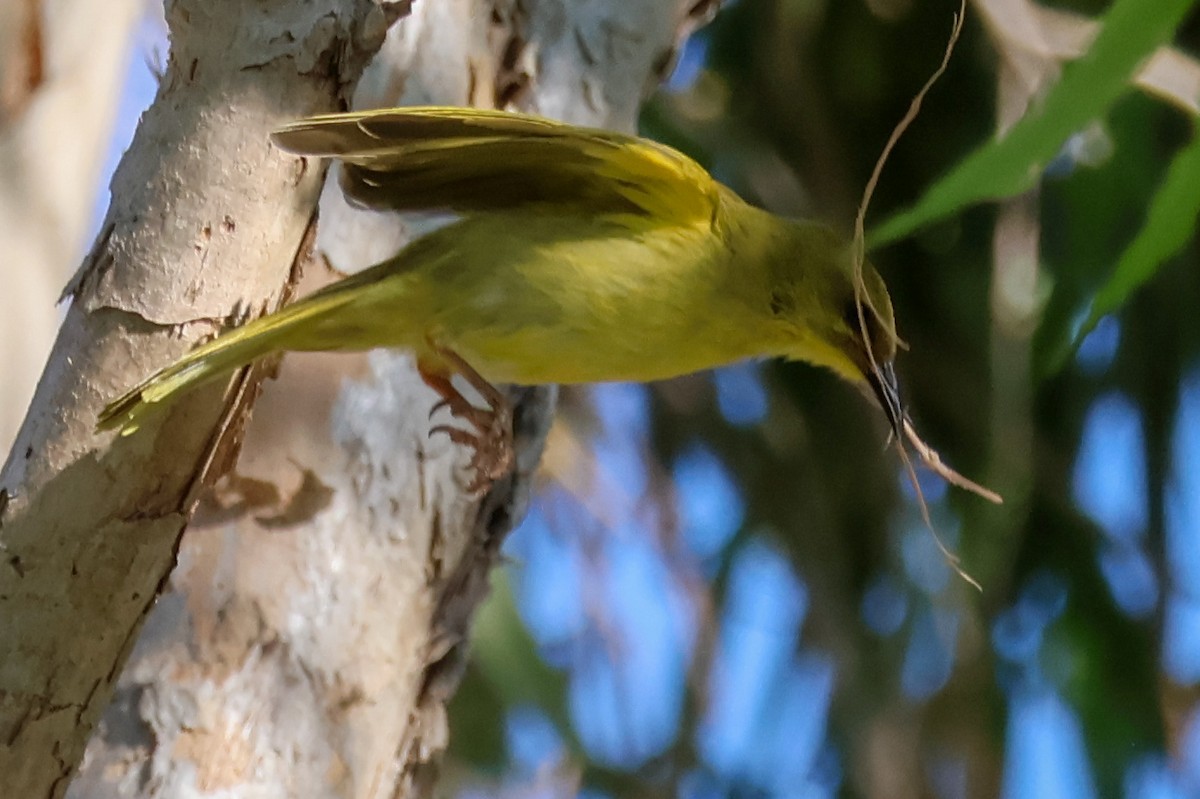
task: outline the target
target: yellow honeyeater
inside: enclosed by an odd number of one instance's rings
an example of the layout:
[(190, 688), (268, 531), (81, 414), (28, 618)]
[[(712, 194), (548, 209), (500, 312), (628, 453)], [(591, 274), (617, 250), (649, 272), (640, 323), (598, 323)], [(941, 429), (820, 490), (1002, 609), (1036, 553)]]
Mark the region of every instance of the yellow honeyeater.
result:
[[(459, 214), (458, 221), (415, 240), (386, 261), (330, 285), (277, 312), (226, 332), (151, 377), (103, 410), (98, 427), (133, 431), (147, 411), (269, 353), (402, 347), (415, 352), (421, 374), (473, 431), (442, 427), (456, 440), (476, 447), (475, 465), (484, 480), (506, 470), (511, 431), (503, 396), (489, 389), (492, 383), (538, 384), (657, 380), (759, 356), (798, 359), (827, 367), (874, 394), (897, 429), (903, 418), (891, 365), (896, 346), (891, 303), (883, 281), (869, 263), (856, 270), (848, 241), (818, 223), (781, 218), (747, 204), (685, 155), (647, 139), (506, 112), (429, 106), (305, 118), (274, 133), (274, 143), (291, 154), (341, 158), (343, 189), (352, 201), (372, 209), (443, 210)], [(491, 409), (472, 408), (449, 383), (457, 372), (482, 389)]]

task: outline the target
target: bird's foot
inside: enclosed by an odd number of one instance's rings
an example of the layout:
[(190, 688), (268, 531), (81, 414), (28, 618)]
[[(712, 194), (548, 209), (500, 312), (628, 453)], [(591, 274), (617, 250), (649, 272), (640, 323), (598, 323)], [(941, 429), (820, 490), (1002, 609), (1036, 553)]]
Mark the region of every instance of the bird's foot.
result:
[(497, 389), (454, 352), (435, 346), (436, 355), (455, 373), (460, 374), (484, 399), (490, 407), (482, 408), (473, 405), (452, 384), (449, 376), (438, 371), (428, 370), (419, 363), (418, 368), (422, 380), (442, 398), (430, 411), (430, 416), (444, 408), (450, 412), (451, 416), (466, 423), (467, 429), (444, 424), (433, 426), (428, 435), (443, 433), (454, 443), (472, 448), (473, 454), (468, 466), (475, 474), (466, 487), (469, 493), (478, 493), (509, 472), (515, 463), (512, 426), (512, 410), (506, 396)]

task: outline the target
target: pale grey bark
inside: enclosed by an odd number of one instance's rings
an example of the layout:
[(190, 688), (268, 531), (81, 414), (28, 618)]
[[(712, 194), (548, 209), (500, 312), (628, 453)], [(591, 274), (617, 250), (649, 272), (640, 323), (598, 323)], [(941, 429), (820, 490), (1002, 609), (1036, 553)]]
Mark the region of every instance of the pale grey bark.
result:
[(110, 697), (124, 659), (171, 566), (193, 498), (230, 455), (251, 380), (221, 404), (219, 391), (202, 391), (134, 436), (120, 439), (94, 433), (96, 415), (105, 402), (211, 333), (230, 316), (273, 307), (283, 295), (311, 218), (321, 172), (270, 148), (267, 132), (295, 115), (333, 109), (345, 82), (383, 38), (389, 13), (366, 0), (282, 0), (267, 6), (254, 0), (175, 0), (166, 9), (174, 47), (162, 85), (113, 181), (113, 200), (102, 232), (68, 290), (73, 300), (0, 481), (0, 796), (62, 796), (91, 729)]
[(0, 219), (4, 244), (0, 267), (0, 339), (10, 343), (0, 349), (0, 451), (6, 452), (24, 415), (57, 328), (59, 316), (54, 307), (62, 286), (82, 251), (130, 48), (130, 34), (142, 12), (143, 0), (0, 0)]
[[(385, 797), (426, 794), (448, 734), (444, 704), (456, 687), (470, 618), (486, 592), (487, 576), (504, 536), (523, 513), (554, 402), (551, 388), (516, 389), (518, 470), (479, 500), (463, 494), (465, 453), (443, 438), (428, 439), (429, 411), (436, 398), (420, 383), (406, 354), (378, 352), (367, 356), (289, 356), (258, 402), (235, 475), (219, 484), (185, 537), (177, 569), (136, 650), (101, 735), (93, 741), (79, 796)], [(640, 103), (668, 69), (679, 39), (708, 12), (708, 4), (564, 0), (444, 0), (419, 3), (390, 33), (382, 58), (367, 70), (355, 99), (359, 107), (415, 103), (503, 105), (596, 125), (632, 130)], [(395, 252), (418, 221), (349, 210), (334, 185), (325, 191), (318, 242), (337, 271), (353, 272)], [(332, 279), (321, 269), (313, 284)]]

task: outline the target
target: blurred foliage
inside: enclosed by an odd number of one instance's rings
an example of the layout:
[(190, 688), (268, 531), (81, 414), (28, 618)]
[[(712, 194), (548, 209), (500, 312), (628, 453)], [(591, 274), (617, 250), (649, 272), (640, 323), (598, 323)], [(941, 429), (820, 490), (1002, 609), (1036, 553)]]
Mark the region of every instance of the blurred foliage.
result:
[(980, 200), (1008, 198), (1031, 188), (1071, 136), (1084, 128), (1091, 121), (1104, 114), (1113, 101), (1129, 90), (1129, 76), (1157, 47), (1170, 40), (1193, 0), (1117, 0), (1103, 19), (1100, 33), (1084, 58), (1071, 63), (1043, 101), (1000, 138), (987, 143), (959, 163), (951, 173), (929, 188), (914, 208), (891, 219), (871, 235), (874, 242), (881, 245), (912, 234), (918, 228), (955, 213)]
[(1195, 191), (1200, 182), (1200, 138), (1194, 138), (1191, 143), (1176, 155), (1163, 182), (1148, 207), (1146, 221), (1133, 240), (1121, 255), (1111, 279), (1096, 295), (1080, 336), (1091, 332), (1100, 319), (1116, 310), (1135, 290), (1151, 278), (1160, 267), (1192, 240), (1200, 207), (1200, 192)]
[[(1129, 71), (1165, 40), (1190, 53), (1200, 52), (1200, 19), (1184, 0), (1076, 1), (1058, 6), (1112, 22), (1089, 57), (1065, 66), (1062, 79), (1006, 138), (995, 137), (998, 53), (973, 4), (952, 64), (886, 166), (867, 221), (886, 219), (871, 256), (890, 285), (901, 333), (911, 347), (897, 362), (908, 406), (922, 433), (956, 468), (1006, 494), (1002, 509), (929, 483), (936, 523), (984, 589), (981, 596), (954, 579), (927, 591), (910, 586), (912, 531), (921, 529), (879, 414), (833, 377), (800, 364), (767, 364), (760, 375), (769, 402), (761, 421), (731, 423), (708, 377), (688, 377), (655, 388), (644, 503), (672, 506), (671, 466), (700, 441), (726, 464), (746, 505), (740, 527), (715, 560), (697, 564), (709, 605), (701, 614), (678, 743), (660, 756), (624, 769), (591, 763), (572, 726), (563, 653), (550, 657), (522, 627), (511, 591), (501, 589), (478, 626), (477, 657), (451, 710), (456, 774), (505, 773), (504, 711), (517, 706), (537, 708), (557, 728), (578, 782), (613, 796), (681, 795), (684, 774), (702, 762), (694, 732), (704, 713), (704, 670), (710, 666), (733, 556), (763, 536), (782, 548), (804, 585), (803, 647), (830, 656), (837, 675), (826, 732), (840, 759), (840, 793), (849, 796), (994, 796), (1011, 784), (1013, 709), (1023, 686), (1051, 686), (1076, 715), (1098, 795), (1124, 795), (1131, 767), (1147, 752), (1182, 758), (1181, 725), (1198, 696), (1169, 683), (1161, 661), (1164, 603), (1174, 578), (1165, 540), (1171, 445), (1183, 376), (1196, 365), (1200, 339), (1200, 272), (1193, 233), (1200, 204), (1200, 151), (1188, 113), (1130, 87)], [(819, 217), (847, 231), (876, 156), (917, 90), (940, 61), (957, 2), (742, 0), (729, 4), (688, 47), (672, 85), (646, 108), (643, 132), (687, 151), (744, 196), (780, 213)], [(1146, 466), (1144, 547), (1159, 589), (1151, 614), (1135, 617), (1118, 605), (1100, 553), (1113, 539), (1077, 500), (1074, 483), (1085, 421), (1097, 398), (1115, 392), (1130, 399), (1140, 415)], [(994, 257), (998, 211), (980, 200), (1016, 195), (1013, 207), (1032, 209), (1036, 252), (1031, 281), (1012, 287)], [(954, 619), (949, 680), (919, 699), (907, 692), (904, 672), (921, 642), (921, 619)], [(891, 634), (865, 624), (867, 602), (882, 585), (907, 609)], [(584, 441), (599, 428), (586, 392), (566, 392), (562, 424)], [(1094, 362), (1072, 357), (1083, 333), (1107, 315), (1113, 346)], [(1102, 139), (1099, 158), (1077, 158), (1064, 145), (1079, 135)], [(963, 766), (962, 786), (929, 765), (948, 752)], [(669, 554), (680, 522), (666, 509), (657, 532)], [(1000, 642), (1014, 629), (1040, 642), (1031, 655)], [(758, 795), (746, 785), (724, 783), (714, 795)]]

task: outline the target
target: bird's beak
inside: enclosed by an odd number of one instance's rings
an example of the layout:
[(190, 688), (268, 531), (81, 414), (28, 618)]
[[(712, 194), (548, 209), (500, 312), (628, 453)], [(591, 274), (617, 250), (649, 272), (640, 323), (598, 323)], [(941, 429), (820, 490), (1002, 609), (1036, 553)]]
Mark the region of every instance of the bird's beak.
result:
[(878, 363), (878, 369), (867, 369), (867, 380), (873, 392), (875, 398), (887, 416), (890, 425), (897, 436), (902, 437), (905, 414), (892, 361)]

